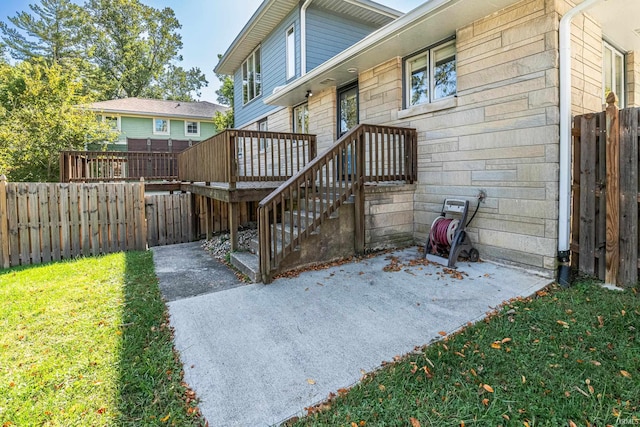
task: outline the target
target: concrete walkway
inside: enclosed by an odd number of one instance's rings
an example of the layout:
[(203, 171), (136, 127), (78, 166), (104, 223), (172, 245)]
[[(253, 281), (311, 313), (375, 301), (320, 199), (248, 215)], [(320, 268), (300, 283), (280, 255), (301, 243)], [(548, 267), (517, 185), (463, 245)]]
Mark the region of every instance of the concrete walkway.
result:
[[(306, 272), (296, 278), (275, 280), (271, 285), (256, 284), (239, 286), (237, 282), (225, 290), (176, 299), (168, 303), (172, 325), (175, 329), (175, 343), (185, 367), (185, 379), (201, 399), (200, 408), (211, 426), (264, 426), (277, 424), (295, 415), (301, 415), (304, 409), (326, 398), (329, 393), (356, 383), (364, 371), (374, 370), (384, 361), (411, 351), (416, 347), (440, 338), (439, 331), (453, 332), (466, 324), (483, 318), (486, 313), (504, 301), (519, 296), (528, 296), (551, 282), (550, 278), (487, 262), (458, 264), (461, 279), (445, 272), (441, 265), (409, 265), (410, 261), (421, 258), (416, 247), (318, 271)], [(173, 288), (191, 288), (189, 275), (165, 274), (168, 251), (174, 263), (182, 263), (197, 243), (154, 249), (156, 263), (162, 259), (157, 271), (163, 293)], [(213, 259), (201, 265), (216, 279), (226, 268)], [(399, 271), (383, 271), (390, 264), (400, 265)]]

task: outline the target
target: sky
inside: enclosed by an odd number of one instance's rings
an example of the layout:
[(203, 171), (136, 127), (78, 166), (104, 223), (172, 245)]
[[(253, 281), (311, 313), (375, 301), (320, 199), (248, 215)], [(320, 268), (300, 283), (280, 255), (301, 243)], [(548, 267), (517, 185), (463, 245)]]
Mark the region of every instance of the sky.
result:
[[(259, 6), (263, 0), (141, 0), (145, 4), (160, 9), (167, 7), (172, 8), (182, 26), (180, 33), (182, 37), (183, 47), (180, 53), (184, 60), (178, 64), (187, 69), (197, 66), (204, 73), (209, 84), (202, 92), (200, 100), (217, 103), (215, 91), (219, 88), (220, 84), (212, 70), (218, 63), (217, 54), (223, 54)], [(30, 11), (29, 4), (38, 4), (40, 0), (0, 0), (0, 20), (8, 22), (7, 17), (12, 17), (22, 11)], [(427, 0), (378, 0), (378, 2), (403, 12), (408, 12)], [(82, 0), (73, 0), (79, 4)]]

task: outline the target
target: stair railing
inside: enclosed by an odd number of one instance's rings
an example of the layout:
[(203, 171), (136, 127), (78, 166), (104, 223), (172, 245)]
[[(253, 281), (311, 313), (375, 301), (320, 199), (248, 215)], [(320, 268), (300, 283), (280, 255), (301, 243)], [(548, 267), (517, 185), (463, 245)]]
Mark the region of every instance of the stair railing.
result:
[(356, 202), (356, 252), (364, 251), (364, 204), (363, 187), (366, 182), (400, 181), (412, 183), (416, 181), (417, 161), (417, 135), (415, 129), (360, 124), (343, 136), (324, 153), (314, 159), (272, 193), (261, 201), (258, 208), (259, 253), (261, 274), (264, 283), (270, 283), (273, 275), (287, 256), (306, 239), (344, 203), (352, 196), (358, 196)]

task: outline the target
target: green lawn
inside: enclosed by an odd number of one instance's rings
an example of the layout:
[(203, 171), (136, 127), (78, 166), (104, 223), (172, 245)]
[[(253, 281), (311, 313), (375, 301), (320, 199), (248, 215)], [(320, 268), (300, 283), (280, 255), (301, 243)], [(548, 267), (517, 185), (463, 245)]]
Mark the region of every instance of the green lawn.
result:
[(0, 270), (0, 426), (69, 425), (171, 425), (186, 426), (203, 424), (191, 392), (182, 381), (182, 367), (174, 351), (165, 307), (158, 289), (151, 252), (132, 252), (44, 265)]
[(567, 290), (553, 288), (542, 292), (534, 299), (512, 301), (486, 320), (408, 356), (396, 360), (373, 374), (367, 374), (361, 383), (350, 390), (337, 390), (338, 395), (319, 407), (306, 409), (311, 415), (287, 425), (304, 426), (564, 426), (600, 426), (622, 424), (640, 424), (640, 298), (633, 289), (623, 292), (606, 290), (594, 284), (585, 281)]

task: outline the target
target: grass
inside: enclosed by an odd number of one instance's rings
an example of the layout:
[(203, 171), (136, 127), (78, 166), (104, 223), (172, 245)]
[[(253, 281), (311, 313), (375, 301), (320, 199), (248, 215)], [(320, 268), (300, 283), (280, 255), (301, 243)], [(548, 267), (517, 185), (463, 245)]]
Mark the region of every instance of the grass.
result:
[(376, 372), (366, 375), (360, 383), (349, 390), (340, 390), (326, 402), (314, 408), (307, 408), (309, 416), (287, 425), (298, 426), (549, 426), (640, 424), (640, 299), (634, 289), (623, 292), (607, 290), (587, 280), (567, 290), (552, 288), (539, 292), (536, 298), (511, 301), (487, 319), (405, 357), (399, 357)]
[(0, 426), (53, 425), (169, 425), (190, 426), (203, 424), (192, 393), (182, 381), (182, 367), (174, 351), (166, 310), (157, 285), (151, 252), (132, 252), (0, 271)]

